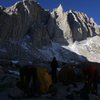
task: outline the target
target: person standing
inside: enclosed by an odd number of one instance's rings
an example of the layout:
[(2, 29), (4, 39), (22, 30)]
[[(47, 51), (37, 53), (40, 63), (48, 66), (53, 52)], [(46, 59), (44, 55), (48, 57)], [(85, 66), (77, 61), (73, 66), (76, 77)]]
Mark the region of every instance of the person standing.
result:
[(53, 59), (51, 63), (51, 71), (52, 79), (53, 83), (56, 83), (57, 81), (57, 71), (58, 63), (55, 56), (54, 58), (53, 56)]

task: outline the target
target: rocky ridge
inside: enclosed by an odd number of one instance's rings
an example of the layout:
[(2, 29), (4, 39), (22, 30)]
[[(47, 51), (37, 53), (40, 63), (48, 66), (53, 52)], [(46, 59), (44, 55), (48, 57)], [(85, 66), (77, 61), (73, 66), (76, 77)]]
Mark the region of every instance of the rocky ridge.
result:
[[(99, 40), (100, 30), (100, 26), (96, 24), (93, 18), (89, 18), (86, 14), (80, 12), (69, 10), (71, 11), (64, 12), (62, 5), (59, 5), (59, 7), (55, 9), (50, 13), (49, 11), (43, 9), (38, 3), (33, 0), (24, 0), (16, 3), (12, 6), (6, 8), (1, 6), (0, 9), (0, 59), (13, 60), (17, 60), (24, 63), (27, 62), (40, 60), (44, 61), (48, 60), (47, 61), (51, 60), (53, 56), (56, 56), (58, 60), (63, 61), (71, 61), (71, 60), (75, 61), (79, 61), (84, 59), (93, 60), (93, 57), (89, 58), (91, 57), (84, 54), (88, 51), (87, 50), (83, 50), (83, 53), (78, 53), (70, 48), (76, 41), (79, 43), (85, 40), (89, 41), (88, 40), (88, 38), (97, 38), (97, 36)], [(100, 45), (95, 42), (93, 42), (93, 45)], [(99, 59), (94, 61), (99, 61), (100, 57), (97, 58)], [(90, 51), (87, 55), (91, 55)], [(96, 48), (94, 48), (98, 51), (100, 50)], [(97, 55), (100, 52), (96, 52)], [(81, 47), (84, 45), (83, 43)], [(77, 48), (78, 44), (77, 46), (74, 48)], [(92, 44), (91, 47), (92, 49)]]

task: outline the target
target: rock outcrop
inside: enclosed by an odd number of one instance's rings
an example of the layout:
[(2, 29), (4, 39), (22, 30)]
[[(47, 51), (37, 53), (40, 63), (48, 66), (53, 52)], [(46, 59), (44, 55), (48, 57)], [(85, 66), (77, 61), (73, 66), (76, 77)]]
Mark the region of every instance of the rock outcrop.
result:
[(31, 27), (33, 26), (31, 25), (37, 24), (38, 26), (36, 27), (40, 27), (39, 26), (39, 24), (43, 24), (46, 23), (47, 20), (50, 15), (45, 11), (37, 4), (33, 1), (24, 0), (23, 2), (17, 2), (14, 6), (7, 8), (3, 10), (3, 8), (1, 8), (0, 15), (1, 13), (0, 20), (0, 26), (1, 24), (0, 31), (0, 42), (5, 41), (3, 40), (10, 41), (18, 41), (22, 39), (26, 34), (30, 28)]
[[(89, 37), (99, 36), (100, 34), (100, 27), (94, 22), (93, 18), (89, 18), (86, 14), (80, 12), (69, 10), (71, 11), (64, 12), (62, 5), (59, 5), (59, 7), (55, 9), (51, 12), (47, 11), (40, 7), (40, 6), (36, 1), (32, 0), (24, 0), (14, 4), (13, 6), (7, 8), (0, 6), (0, 59), (18, 60), (19, 61), (28, 63), (30, 61), (49, 60), (51, 60), (53, 56), (55, 56), (61, 61), (68, 61), (72, 59), (74, 60), (76, 59), (80, 60), (84, 55), (76, 54), (74, 52), (70, 51), (70, 47), (69, 49), (68, 46), (73, 44), (76, 41), (81, 42), (79, 41), (85, 40)], [(63, 46), (67, 46), (67, 48), (68, 49), (63, 48)], [(70, 53), (71, 57), (68, 57)]]
[[(100, 34), (98, 25), (97, 25), (93, 19), (94, 18), (90, 18), (85, 14), (80, 12), (69, 10), (71, 11), (65, 12), (64, 13), (62, 6), (60, 5), (59, 7), (52, 12), (53, 17), (56, 19), (56, 23), (62, 31), (64, 37), (67, 41), (70, 40), (74, 41), (72, 42), (76, 41), (80, 41), (86, 39), (88, 37), (92, 37)], [(70, 42), (72, 41), (68, 41)], [(55, 33), (56, 35), (56, 32)]]
[[(29, 56), (29, 53), (28, 55), (26, 54), (27, 50), (25, 50), (29, 47), (30, 51), (32, 51), (32, 48), (39, 47), (43, 46), (41, 45), (45, 45), (49, 44), (50, 40), (47, 32), (46, 25), (50, 16), (50, 13), (41, 8), (37, 3), (32, 0), (23, 0), (23, 2), (18, 2), (14, 5), (8, 8), (6, 8), (0, 7), (0, 44), (1, 52), (6, 53), (6, 57), (5, 54), (2, 54), (1, 58), (5, 59), (5, 58), (9, 59), (24, 58), (29, 58), (23, 56)], [(28, 47), (27, 46), (28, 44)]]

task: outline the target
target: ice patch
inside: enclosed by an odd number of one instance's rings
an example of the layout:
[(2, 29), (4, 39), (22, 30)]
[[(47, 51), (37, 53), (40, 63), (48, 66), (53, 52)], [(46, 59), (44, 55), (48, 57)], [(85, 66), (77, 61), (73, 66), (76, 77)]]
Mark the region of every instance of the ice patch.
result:
[(2, 49), (4, 48), (0, 49), (1, 52), (5, 52), (6, 53), (7, 52), (6, 49)]
[(14, 64), (17, 64), (19, 61), (12, 60), (13, 65)]
[(9, 73), (19, 76), (21, 74), (17, 71), (8, 70)]

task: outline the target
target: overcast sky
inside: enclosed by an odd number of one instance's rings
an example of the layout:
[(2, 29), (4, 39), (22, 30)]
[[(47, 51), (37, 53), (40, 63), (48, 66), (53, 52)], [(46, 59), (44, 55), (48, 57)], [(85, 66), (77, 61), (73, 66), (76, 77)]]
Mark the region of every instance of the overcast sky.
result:
[[(72, 10), (80, 11), (86, 13), (89, 17), (93, 17), (94, 19), (97, 23), (98, 24), (100, 24), (100, 0), (38, 0), (41, 6), (46, 9), (50, 9), (51, 12), (53, 8), (56, 8), (60, 5), (58, 4), (62, 4), (63, 7), (65, 11), (67, 11), (71, 9)], [(19, 0), (0, 0), (0, 5), (7, 6), (9, 6), (13, 4), (17, 1)]]

